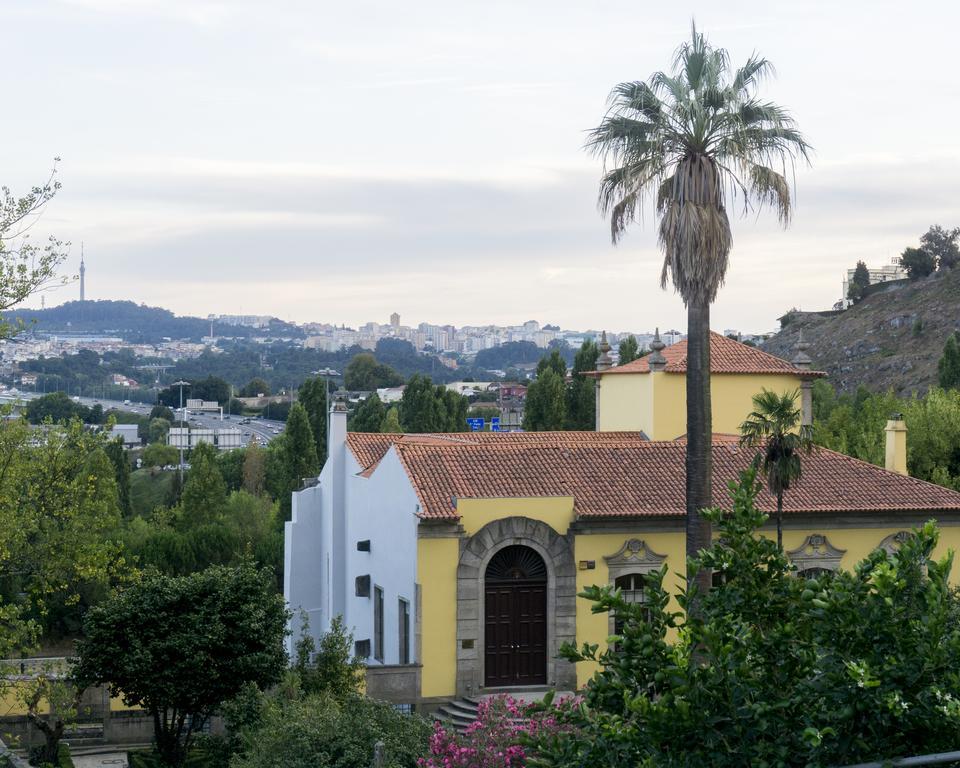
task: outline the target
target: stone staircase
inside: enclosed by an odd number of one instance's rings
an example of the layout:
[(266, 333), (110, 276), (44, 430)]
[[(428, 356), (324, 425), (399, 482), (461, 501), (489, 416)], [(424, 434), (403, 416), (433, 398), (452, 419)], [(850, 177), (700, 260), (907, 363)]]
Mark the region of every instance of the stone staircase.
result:
[(464, 697), (450, 702), (439, 707), (434, 714), (434, 719), (440, 722), (445, 726), (461, 732), (465, 731), (477, 718), (479, 699), (468, 697)]

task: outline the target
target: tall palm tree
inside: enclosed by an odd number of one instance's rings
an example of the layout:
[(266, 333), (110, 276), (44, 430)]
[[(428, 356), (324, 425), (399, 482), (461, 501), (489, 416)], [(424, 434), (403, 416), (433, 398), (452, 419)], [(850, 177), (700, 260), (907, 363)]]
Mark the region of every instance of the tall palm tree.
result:
[(781, 395), (765, 389), (753, 397), (754, 409), (740, 427), (742, 446), (758, 449), (756, 464), (766, 480), (769, 491), (777, 497), (777, 547), (782, 551), (782, 522), (784, 493), (802, 476), (801, 453), (809, 453), (813, 444), (812, 425), (802, 423), (802, 411), (797, 405), (799, 393), (795, 391)]
[[(655, 72), (648, 81), (623, 82), (611, 91), (608, 111), (598, 127), (591, 132), (586, 146), (605, 160), (598, 205), (605, 216), (609, 213), (613, 243), (618, 243), (629, 225), (639, 219), (648, 201), (654, 202), (659, 219), (659, 242), (664, 254), (661, 288), (671, 282), (684, 301), (688, 311), (686, 487), (686, 543), (688, 560), (710, 544), (710, 527), (699, 511), (712, 504), (711, 410), (709, 329), (710, 306), (723, 282), (732, 241), (727, 205), (734, 204), (745, 213), (755, 207), (771, 206), (786, 227), (792, 209), (788, 176), (796, 159), (808, 160), (809, 147), (785, 108), (757, 97), (758, 86), (773, 70), (771, 63), (755, 54), (740, 69), (732, 69), (727, 51), (711, 46), (693, 24), (691, 38), (677, 50), (671, 72)], [(709, 587), (710, 575), (703, 572), (698, 579), (701, 589)]]

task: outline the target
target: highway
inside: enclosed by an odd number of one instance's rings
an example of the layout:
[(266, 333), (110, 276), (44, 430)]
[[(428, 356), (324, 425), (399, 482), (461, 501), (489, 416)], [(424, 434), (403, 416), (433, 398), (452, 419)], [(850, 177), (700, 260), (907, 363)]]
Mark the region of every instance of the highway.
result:
[[(282, 432), (285, 426), (283, 421), (249, 418), (249, 423), (243, 424), (249, 417), (224, 414), (222, 422), (219, 413), (190, 411), (187, 415), (188, 424), (192, 427), (215, 429), (236, 428), (241, 429), (241, 441), (245, 446), (255, 434), (260, 445), (265, 445)], [(126, 403), (122, 401), (84, 397), (73, 399), (89, 408), (99, 403), (105, 412), (113, 409), (147, 416), (152, 409), (152, 405), (133, 402)], [(9, 390), (0, 394), (0, 401), (10, 402), (31, 400), (42, 395), (30, 392), (14, 392)], [(174, 409), (175, 416), (179, 417), (179, 409)]]

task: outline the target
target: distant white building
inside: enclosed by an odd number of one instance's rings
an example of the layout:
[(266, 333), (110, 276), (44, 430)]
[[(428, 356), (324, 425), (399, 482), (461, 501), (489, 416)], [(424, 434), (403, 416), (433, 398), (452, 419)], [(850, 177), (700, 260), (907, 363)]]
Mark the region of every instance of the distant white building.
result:
[[(900, 265), (900, 257), (892, 257), (890, 264), (877, 267), (868, 267), (870, 285), (897, 280), (905, 279), (909, 276), (907, 270)], [(852, 303), (848, 298), (849, 287), (853, 279), (855, 267), (847, 270), (842, 283), (842, 295), (841, 302), (844, 309), (848, 308)]]
[(118, 437), (122, 438), (125, 447), (137, 445), (141, 443), (138, 433), (138, 425), (134, 424), (115, 424), (111, 429), (110, 436), (112, 440)]

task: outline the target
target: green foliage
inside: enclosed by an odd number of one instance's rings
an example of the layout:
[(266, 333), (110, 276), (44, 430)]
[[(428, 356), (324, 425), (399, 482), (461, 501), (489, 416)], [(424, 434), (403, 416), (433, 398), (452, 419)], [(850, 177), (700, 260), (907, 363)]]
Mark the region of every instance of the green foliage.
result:
[(264, 450), (256, 443), (251, 443), (244, 451), (241, 483), (243, 490), (252, 495), (259, 496), (264, 493), (266, 481), (266, 458)]
[(535, 343), (528, 341), (516, 341), (504, 343), (488, 349), (481, 350), (477, 353), (474, 363), (476, 368), (486, 370), (500, 370), (504, 371), (519, 364), (526, 364), (538, 361), (542, 355), (542, 351)]
[(216, 461), (218, 470), (222, 476), (228, 492), (240, 490), (243, 482), (243, 469), (245, 458), (246, 448), (217, 451)]
[(403, 431), (400, 423), (399, 414), (399, 408), (393, 405), (387, 412), (379, 428), (379, 432), (384, 433), (392, 433), (397, 434)]
[(363, 660), (353, 655), (353, 636), (345, 628), (342, 617), (336, 616), (331, 623), (330, 629), (321, 636), (318, 644), (308, 632), (308, 623), (305, 614), (301, 623), (303, 633), (296, 643), (293, 670), (298, 674), (302, 690), (308, 695), (327, 693), (339, 697), (359, 695), (364, 682), (365, 668)]
[(104, 450), (104, 437), (88, 432), (77, 422), (35, 433), (21, 420), (8, 420), (0, 428), (0, 534), (0, 658), (8, 658), (31, 643), (37, 630), (57, 635), (74, 629), (80, 614), (97, 594), (121, 577), (126, 570), (117, 533), (121, 520), (114, 469)]
[(173, 450), (172, 463), (176, 464), (178, 457), (176, 450), (157, 443), (156, 448), (149, 446), (144, 450), (143, 458), (144, 468), (132, 472), (130, 481), (131, 512), (133, 516), (149, 516), (157, 507), (173, 506), (179, 498), (179, 492), (174, 499), (173, 480), (179, 476), (177, 472), (167, 472), (155, 470), (154, 466), (165, 466), (166, 464), (155, 464), (151, 462), (169, 459), (167, 455), (160, 457), (153, 453), (151, 449), (163, 451)]
[(164, 405), (156, 405), (151, 410), (149, 416), (151, 420), (159, 418), (166, 420), (169, 422), (173, 422), (175, 417), (173, 411), (168, 407)]
[(765, 389), (752, 398), (754, 409), (740, 426), (741, 445), (757, 450), (755, 465), (766, 479), (769, 491), (777, 498), (777, 545), (782, 548), (782, 525), (783, 495), (802, 475), (801, 453), (809, 453), (812, 446), (813, 431), (811, 425), (802, 423), (802, 411), (797, 405), (799, 391), (780, 395)]
[(147, 430), (147, 439), (150, 444), (165, 443), (171, 426), (171, 422), (162, 418), (151, 418)]
[(938, 370), (939, 386), (944, 389), (955, 389), (960, 387), (960, 332), (956, 331), (947, 338), (942, 355), (938, 363)]
[(268, 396), (271, 394), (271, 389), (269, 384), (263, 379), (259, 377), (255, 377), (248, 382), (238, 393), (240, 397), (249, 398)]
[(538, 374), (537, 379), (528, 386), (524, 407), (523, 428), (527, 431), (540, 431), (563, 430), (567, 422), (566, 388), (564, 380), (553, 367), (545, 366), (543, 372)]
[(185, 577), (148, 576), (111, 597), (108, 601), (89, 610), (84, 622), (84, 636), (77, 644), (77, 659), (72, 673), (82, 686), (105, 684), (129, 706), (142, 706), (154, 716), (158, 751), (171, 766), (181, 766), (194, 732), (200, 729), (217, 707), (238, 694), (248, 682), (265, 688), (279, 680), (286, 662), (283, 640), (287, 615), (282, 597), (273, 591), (271, 575), (247, 565), (234, 568), (213, 568)]
[(373, 393), (360, 403), (350, 418), (348, 429), (353, 432), (378, 432), (381, 424), (385, 418), (387, 409), (377, 394)]
[(921, 238), (921, 248), (935, 260), (940, 270), (946, 270), (955, 266), (960, 260), (960, 247), (957, 242), (960, 238), (960, 228), (946, 229), (938, 225), (933, 225)]
[(469, 404), (465, 397), (440, 385), (434, 385), (430, 377), (418, 375), (413, 376), (406, 385), (399, 406), (399, 418), (405, 432), (418, 433), (449, 432), (461, 432), (466, 430), (466, 416)]
[(281, 520), (289, 519), (291, 508), (291, 494), (302, 487), (303, 479), (315, 477), (320, 473), (320, 467), (316, 450), (316, 444), (307, 413), (303, 405), (298, 401), (291, 409), (284, 434), (271, 443), (270, 451), (266, 464), (266, 485), (270, 491), (280, 504)]
[[(7, 187), (0, 187), (0, 314), (24, 302), (31, 294), (56, 284), (56, 270), (65, 258), (63, 243), (51, 236), (45, 246), (39, 247), (31, 243), (29, 231), (46, 205), (56, 194), (60, 187), (59, 181), (55, 181), (57, 158), (45, 183), (33, 187), (28, 194), (21, 197), (14, 196)], [(24, 327), (24, 323), (0, 318), (0, 338), (9, 338), (17, 334)]]
[(596, 369), (596, 361), (600, 351), (594, 341), (585, 341), (575, 355), (570, 381), (567, 387), (567, 411), (565, 429), (594, 431), (596, 424), (596, 404), (595, 381), (582, 374)]
[(932, 254), (925, 250), (916, 248), (908, 247), (903, 252), (900, 258), (901, 266), (906, 269), (911, 280), (916, 280), (930, 275), (936, 269), (936, 259)]
[(315, 443), (318, 462), (321, 466), (325, 463), (327, 454), (326, 440), (327, 422), (327, 413), (331, 400), (326, 389), (327, 383), (322, 377), (315, 377), (305, 381), (299, 388), (298, 398), (300, 403), (307, 413)]
[(48, 420), (54, 423), (66, 423), (74, 419), (85, 420), (89, 417), (89, 409), (82, 405), (74, 402), (65, 392), (54, 392), (29, 401), (25, 410), (26, 417), (32, 424), (39, 424)]
[(210, 443), (201, 443), (191, 451), (190, 460), (191, 467), (187, 476), (181, 497), (181, 516), (186, 524), (193, 525), (199, 522), (211, 522), (221, 517), (225, 508), (227, 493), (227, 487), (217, 465), (216, 449)]
[(862, 260), (857, 262), (852, 278), (849, 282), (847, 296), (846, 298), (855, 303), (859, 301), (864, 295), (864, 290), (870, 285), (870, 278), (868, 269)]
[(369, 352), (355, 355), (344, 371), (344, 387), (351, 391), (374, 391), (379, 388), (399, 386), (403, 381), (399, 373), (388, 365), (378, 362), (375, 356)]
[(128, 517), (132, 513), (130, 494), (130, 486), (131, 468), (128, 455), (124, 447), (122, 438), (116, 438), (109, 441), (105, 447), (106, 454), (114, 468), (117, 493), (121, 513)]
[(245, 734), (245, 751), (230, 764), (233, 768), (369, 768), (373, 763), (374, 745), (379, 741), (384, 743), (383, 768), (415, 768), (418, 757), (425, 752), (430, 732), (429, 723), (418, 716), (401, 714), (392, 705), (360, 696), (339, 697), (328, 693), (303, 697), (298, 695), (286, 696), (281, 692), (266, 700), (260, 725)]
[(620, 341), (618, 348), (619, 358), (619, 366), (628, 363), (642, 356), (640, 352), (639, 345), (636, 336), (631, 335)]
[[(938, 535), (932, 522), (922, 527), (893, 554), (877, 549), (852, 571), (800, 579), (775, 543), (756, 534), (767, 517), (754, 506), (759, 485), (748, 471), (733, 491), (733, 511), (713, 510), (706, 512), (719, 534), (694, 565), (712, 570), (721, 584), (697, 598), (700, 612), (688, 621), (670, 608), (662, 583), (666, 569), (646, 575), (647, 603), (627, 603), (613, 586), (589, 587), (581, 596), (593, 601), (595, 613), (615, 612), (624, 627), (603, 653), (596, 646), (564, 647), (560, 654), (573, 661), (596, 660), (601, 667), (584, 691), (584, 705), (568, 716), (577, 728), (538, 745), (540, 765), (613, 766), (617, 765), (696, 766), (828, 766), (953, 749), (960, 739), (960, 605), (948, 581), (953, 557), (930, 560)], [(682, 609), (690, 604), (692, 593), (677, 596)], [(669, 641), (667, 630), (677, 627), (679, 640)]]

